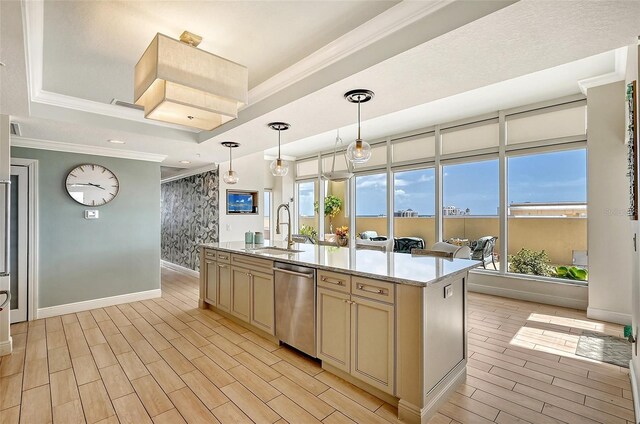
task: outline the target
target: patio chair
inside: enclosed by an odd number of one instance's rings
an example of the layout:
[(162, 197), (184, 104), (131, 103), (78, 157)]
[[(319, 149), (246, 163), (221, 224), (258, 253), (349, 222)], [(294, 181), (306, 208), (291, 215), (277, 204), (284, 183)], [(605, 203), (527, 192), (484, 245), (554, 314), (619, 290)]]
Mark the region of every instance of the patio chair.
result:
[(374, 250), (386, 252), (391, 251), (393, 243), (392, 240), (379, 240), (381, 241), (368, 240), (356, 239), (356, 249), (361, 250)]
[(440, 257), (448, 259), (453, 259), (454, 257), (454, 253), (452, 252), (448, 252), (436, 250), (420, 249), (415, 249), (415, 248), (411, 250), (411, 255), (414, 256), (425, 256)]
[(460, 246), (452, 244), (445, 242), (436, 242), (431, 248), (432, 251), (437, 251), (451, 253), (454, 258), (466, 259), (470, 259), (471, 255), (471, 249), (467, 246)]
[(423, 239), (416, 237), (401, 237), (394, 239), (394, 246), (393, 250), (397, 253), (411, 253), (412, 249), (425, 249), (425, 244)]
[(486, 269), (486, 266), (490, 261), (493, 265), (495, 270), (497, 270), (493, 253), (496, 241), (498, 237), (494, 236), (485, 236), (471, 243), (471, 259), (476, 260), (482, 261), (483, 268)]

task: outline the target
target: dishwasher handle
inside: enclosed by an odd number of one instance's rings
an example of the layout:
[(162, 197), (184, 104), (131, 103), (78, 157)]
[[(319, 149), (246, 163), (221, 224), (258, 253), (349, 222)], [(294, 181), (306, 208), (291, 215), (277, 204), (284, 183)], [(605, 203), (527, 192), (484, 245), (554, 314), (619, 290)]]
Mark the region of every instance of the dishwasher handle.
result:
[(315, 274), (311, 273), (303, 273), (290, 270), (281, 268), (271, 268), (275, 271), (278, 272), (282, 272), (288, 274), (305, 278), (309, 279), (313, 279)]

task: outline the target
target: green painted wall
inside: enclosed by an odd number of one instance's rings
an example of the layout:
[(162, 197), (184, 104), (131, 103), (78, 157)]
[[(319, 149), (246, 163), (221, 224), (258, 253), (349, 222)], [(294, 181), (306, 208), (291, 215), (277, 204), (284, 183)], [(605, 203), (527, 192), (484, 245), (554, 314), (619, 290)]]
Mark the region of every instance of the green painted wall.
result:
[[(160, 168), (159, 163), (23, 148), (11, 148), (12, 157), (38, 159), (39, 185), (39, 304), (40, 308), (160, 288)], [(103, 165), (115, 173), (120, 183), (120, 192), (114, 200), (102, 207), (87, 207), (75, 202), (67, 193), (64, 184), (67, 173), (76, 166), (84, 163), (93, 163)], [(96, 220), (84, 220), (85, 209), (99, 209), (100, 218)]]

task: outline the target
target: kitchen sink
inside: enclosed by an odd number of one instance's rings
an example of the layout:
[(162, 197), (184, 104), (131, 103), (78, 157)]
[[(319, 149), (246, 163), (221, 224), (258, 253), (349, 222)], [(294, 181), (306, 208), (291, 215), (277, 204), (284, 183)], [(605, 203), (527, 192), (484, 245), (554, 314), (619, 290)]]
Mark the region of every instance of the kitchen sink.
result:
[(272, 247), (267, 247), (263, 248), (255, 248), (250, 250), (257, 253), (263, 253), (276, 255), (283, 254), (290, 254), (303, 252), (302, 250), (288, 249), (284, 248)]

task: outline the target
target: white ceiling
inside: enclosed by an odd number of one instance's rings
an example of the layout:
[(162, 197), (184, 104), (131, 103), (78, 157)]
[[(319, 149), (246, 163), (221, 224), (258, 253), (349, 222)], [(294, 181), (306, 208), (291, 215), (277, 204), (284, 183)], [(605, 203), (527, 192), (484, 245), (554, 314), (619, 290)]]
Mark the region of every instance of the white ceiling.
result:
[[(429, 125), (434, 123), (577, 92), (577, 81), (614, 70), (614, 53), (604, 53), (633, 43), (640, 32), (640, 2), (573, 0), (569, 1), (523, 0), (509, 6), (507, 2), (433, 0), (433, 9), (412, 27), (405, 21), (375, 44), (355, 48), (351, 55), (304, 78), (242, 111), (238, 120), (213, 132), (200, 134), (113, 115), (78, 110), (76, 101), (93, 100), (98, 107), (114, 97), (131, 100), (133, 65), (156, 31), (176, 36), (185, 28), (205, 36), (202, 48), (248, 65), (253, 84), (286, 75), (296, 61), (341, 36), (346, 39), (359, 30), (409, 6), (404, 2), (393, 7), (391, 2), (156, 2), (45, 2), (43, 19), (43, 88), (47, 91), (64, 95), (53, 101), (31, 101), (30, 114), (24, 110), (27, 89), (19, 2), (0, 2), (2, 18), (0, 60), (8, 64), (0, 68), (1, 112), (11, 114), (14, 120), (23, 123), (23, 137), (96, 147), (168, 155), (163, 165), (195, 168), (226, 160), (228, 152), (217, 143), (229, 139), (242, 143), (236, 154), (240, 156), (272, 148), (278, 143), (274, 132), (265, 127), (272, 120), (290, 121), (292, 129), (283, 135), (286, 153), (302, 155), (325, 148), (333, 142), (335, 128), (343, 128), (345, 141), (351, 136), (347, 131), (355, 122), (355, 108), (341, 97), (346, 90), (359, 87), (374, 89), (377, 97), (363, 108), (365, 136), (370, 138)], [(127, 144), (117, 146), (106, 143), (108, 139), (123, 139)], [(192, 161), (188, 166), (178, 163), (184, 159)]]
[[(622, 48), (617, 51), (610, 51), (572, 62), (461, 93), (371, 119), (362, 122), (362, 135), (365, 140), (374, 140), (391, 135), (401, 134), (423, 128), (520, 106), (527, 105), (580, 93), (578, 82), (603, 75), (616, 73), (617, 56), (626, 55), (626, 49)], [(282, 146), (282, 154), (291, 157), (301, 157), (334, 149), (336, 130), (331, 130), (326, 132), (295, 141)], [(345, 146), (356, 138), (357, 124), (352, 124), (338, 129)], [(277, 156), (277, 147), (265, 151), (265, 156)], [(368, 104), (363, 106), (366, 116)]]
[(133, 102), (133, 68), (157, 32), (176, 38), (185, 30), (201, 35), (203, 39), (200, 48), (246, 66), (249, 70), (249, 86), (253, 87), (394, 5), (399, 1), (299, 1), (285, 2), (263, 1), (46, 1), (44, 11), (44, 90), (107, 103), (113, 98)]

